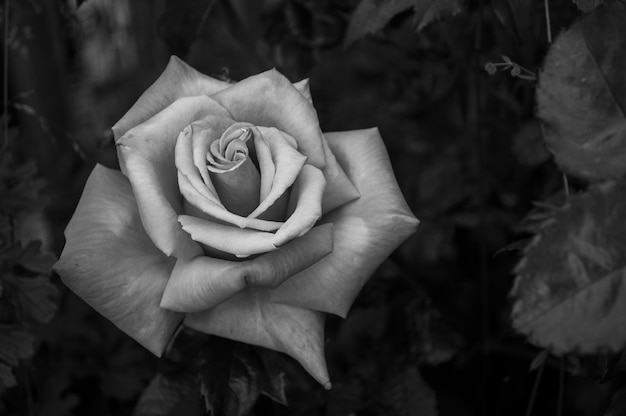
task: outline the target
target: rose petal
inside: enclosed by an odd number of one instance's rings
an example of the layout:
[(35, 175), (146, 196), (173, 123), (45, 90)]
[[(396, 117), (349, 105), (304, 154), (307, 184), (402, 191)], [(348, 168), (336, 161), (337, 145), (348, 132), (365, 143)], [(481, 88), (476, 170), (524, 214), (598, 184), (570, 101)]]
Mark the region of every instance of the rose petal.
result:
[(159, 113), (142, 124), (131, 129), (117, 142), (118, 154), (122, 170), (130, 180), (138, 204), (142, 222), (147, 233), (158, 248), (168, 255), (191, 258), (200, 253), (200, 248), (190, 240), (188, 235), (181, 230), (176, 217), (182, 212), (182, 199), (178, 190), (175, 160), (175, 144), (180, 132), (193, 121), (203, 118), (208, 114), (228, 115), (225, 109), (211, 99), (205, 96), (181, 98)]
[(323, 217), (322, 221), (334, 223), (334, 251), (316, 264), (293, 277), (271, 292), (272, 301), (346, 316), (351, 304), (365, 282), (385, 258), (405, 239), (414, 232), (418, 222), (408, 208), (395, 179), (386, 150), (377, 129), (327, 134), (328, 143), (336, 156), (361, 194), (360, 198), (349, 203)]
[(327, 183), (322, 201), (322, 210), (324, 214), (347, 203), (356, 199), (360, 196), (359, 192), (353, 184), (337, 161), (325, 139), (323, 145), (325, 150), (327, 163), (323, 170)]
[(273, 126), (290, 135), (296, 139), (299, 151), (308, 158), (308, 163), (322, 169), (325, 164), (325, 155), (322, 143), (323, 138), (319, 129), (319, 123), (316, 111), (303, 95), (281, 74), (275, 70), (270, 70), (243, 80), (211, 96), (229, 110), (235, 120), (249, 122), (258, 126)]
[(285, 223), (275, 234), (274, 243), (275, 246), (280, 246), (293, 239), (300, 236), (309, 231), (322, 215), (322, 197), (326, 183), (324, 176), (321, 170), (310, 165), (306, 164), (302, 169), (292, 189), (289, 202), (290, 210), (293, 212)]
[(239, 228), (185, 215), (181, 215), (178, 219), (184, 230), (189, 233), (194, 241), (204, 244), (212, 248), (241, 257), (268, 252), (277, 248), (273, 243), (275, 235), (272, 233)]
[[(261, 137), (255, 137), (255, 147), (262, 149), (265, 143), (269, 149), (271, 159), (274, 169), (274, 173), (269, 191), (261, 201), (257, 208), (247, 217), (251, 218), (255, 218), (262, 214), (280, 198), (295, 181), (302, 168), (307, 160), (306, 156), (303, 155), (294, 147), (293, 138), (284, 134), (275, 128), (257, 127), (261, 133)], [(260, 150), (257, 155), (262, 172), (270, 170), (262, 165), (270, 164), (264, 159), (267, 157), (266, 152)], [(262, 193), (268, 188), (264, 182), (261, 186)]]
[(212, 141), (217, 140), (228, 127), (235, 122), (228, 118), (210, 115), (202, 119), (194, 122), (186, 127), (179, 134), (175, 146), (175, 165), (178, 170), (202, 196), (208, 199), (216, 204), (221, 205), (216, 191), (210, 179), (207, 167), (207, 155)]
[(112, 128), (116, 142), (129, 130), (147, 120), (168, 106), (179, 98), (187, 96), (208, 95), (214, 94), (230, 86), (230, 84), (210, 77), (200, 73), (175, 56), (172, 56), (166, 68), (159, 78), (145, 91), (131, 108)]
[(271, 252), (251, 260), (236, 262), (200, 256), (188, 261), (178, 260), (163, 295), (161, 306), (168, 309), (181, 312), (197, 312), (214, 307), (241, 291), (247, 285), (275, 288), (288, 278), (314, 264), (332, 251), (332, 225), (328, 224), (313, 229), (301, 238), (287, 244), (279, 250)]
[(312, 97), (310, 90), (310, 83), (309, 78), (306, 78), (294, 83), (293, 85), (300, 93), (309, 103), (313, 104)]
[(202, 332), (272, 349), (288, 354), (294, 358), (321, 384), (329, 390), (331, 386), (324, 357), (324, 315), (318, 312), (285, 305), (268, 303), (267, 290), (252, 289), (243, 291), (227, 301), (207, 311), (187, 315), (184, 322), (188, 327)]
[[(183, 195), (187, 203), (204, 214), (205, 219), (225, 222), (236, 226), (240, 228), (254, 229), (260, 231), (276, 231), (284, 222), (269, 221), (267, 220), (249, 218), (240, 216), (227, 211), (221, 203), (208, 199), (199, 193), (184, 175), (179, 172), (178, 179), (181, 194)], [(183, 213), (189, 213), (186, 209)]]
[(75, 213), (65, 231), (66, 244), (59, 260), (53, 267), (68, 287), (95, 309), (153, 353), (160, 356), (183, 316), (160, 308), (159, 302), (173, 265), (152, 243), (142, 227), (131, 188), (126, 178), (119, 172), (97, 165), (89, 177)]

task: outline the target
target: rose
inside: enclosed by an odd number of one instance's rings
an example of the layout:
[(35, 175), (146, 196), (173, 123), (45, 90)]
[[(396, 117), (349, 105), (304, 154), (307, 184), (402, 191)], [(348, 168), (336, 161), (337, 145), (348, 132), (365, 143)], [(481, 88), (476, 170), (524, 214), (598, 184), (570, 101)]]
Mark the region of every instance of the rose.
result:
[(413, 232), (418, 223), (409, 210), (395, 181), (384, 145), (376, 129), (322, 134), (306, 81), (292, 84), (275, 69), (232, 84), (206, 77), (173, 56), (164, 73), (113, 128), (121, 172), (98, 165), (92, 170), (75, 213), (66, 229), (66, 245), (55, 268), (67, 286), (108, 319), (159, 357), (181, 321), (195, 330), (273, 349), (292, 355), (323, 385), (330, 386), (323, 351), (324, 312), (345, 316), (362, 285), (397, 245)]

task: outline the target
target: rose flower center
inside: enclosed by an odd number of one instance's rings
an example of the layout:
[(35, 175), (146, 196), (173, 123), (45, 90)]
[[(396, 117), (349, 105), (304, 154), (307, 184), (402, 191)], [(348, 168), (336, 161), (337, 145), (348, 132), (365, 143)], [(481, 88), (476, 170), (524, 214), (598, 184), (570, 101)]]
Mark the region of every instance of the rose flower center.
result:
[(243, 216), (249, 215), (259, 204), (261, 180), (260, 174), (252, 159), (249, 155), (249, 145), (253, 146), (254, 133), (251, 127), (241, 127), (239, 122), (227, 129), (218, 140), (212, 142), (206, 156), (210, 178), (223, 205), (232, 213)]

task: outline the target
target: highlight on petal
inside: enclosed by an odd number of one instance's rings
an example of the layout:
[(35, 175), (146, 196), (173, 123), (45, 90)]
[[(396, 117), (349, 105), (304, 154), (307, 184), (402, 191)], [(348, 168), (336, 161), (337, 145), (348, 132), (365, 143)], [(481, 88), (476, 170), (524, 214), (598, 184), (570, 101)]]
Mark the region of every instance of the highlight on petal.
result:
[(142, 124), (131, 129), (118, 141), (118, 152), (121, 169), (130, 181), (138, 204), (143, 225), (155, 245), (167, 255), (190, 258), (200, 253), (199, 247), (181, 230), (177, 220), (178, 214), (182, 213), (182, 200), (177, 183), (177, 172), (175, 164), (175, 144), (180, 132), (190, 123), (209, 114), (227, 115), (225, 110), (213, 100), (205, 96), (181, 98), (159, 113)]
[(173, 266), (172, 262), (156, 248), (143, 229), (130, 185), (122, 173), (97, 165), (90, 175), (75, 213), (65, 231), (66, 244), (59, 260), (53, 267), (67, 286), (101, 314), (157, 356), (161, 355), (183, 317), (179, 314), (160, 308), (159, 301), (166, 285)]
[(322, 141), (323, 137), (319, 128), (319, 122), (316, 111), (309, 101), (281, 74), (275, 70), (270, 70), (263, 73), (249, 77), (211, 96), (226, 108), (235, 120), (249, 122), (258, 126), (273, 126), (295, 138), (298, 144), (298, 150), (307, 157), (309, 163), (319, 168), (323, 168), (326, 162)]
[(216, 93), (230, 86), (230, 84), (207, 76), (197, 71), (175, 56), (172, 56), (166, 68), (159, 78), (145, 91), (131, 108), (112, 128), (116, 142), (129, 130), (147, 120), (168, 106), (179, 98), (188, 96), (209, 95)]
[(332, 222), (334, 226), (334, 251), (319, 262), (288, 280), (269, 294), (272, 301), (346, 316), (351, 304), (365, 282), (386, 257), (403, 241), (414, 232), (419, 222), (410, 211), (396, 182), (386, 150), (377, 129), (370, 129), (336, 133), (330, 133), (326, 135), (330, 147), (358, 190), (361, 196), (324, 216), (322, 222)]
[(237, 262), (203, 256), (199, 256), (191, 260), (178, 260), (163, 295), (161, 307), (180, 312), (199, 312), (216, 306), (238, 293), (245, 287), (258, 287), (275, 288), (296, 273), (309, 267), (317, 262), (332, 251), (332, 225), (328, 224), (313, 229), (301, 238), (287, 244), (279, 250), (271, 252), (250, 260)]
[(268, 299), (268, 291), (260, 289), (248, 289), (215, 307), (200, 313), (188, 314), (185, 319), (184, 324), (191, 328), (202, 332), (272, 349), (289, 355), (298, 361), (312, 377), (329, 390), (331, 386), (324, 356), (324, 315), (318, 312), (286, 305), (270, 303)]
[(234, 227), (230, 225), (226, 225), (186, 215), (181, 215), (178, 219), (184, 231), (190, 234), (193, 240), (215, 249), (241, 257), (244, 257), (267, 252), (278, 248), (273, 244), (274, 238), (274, 234), (272, 233)]

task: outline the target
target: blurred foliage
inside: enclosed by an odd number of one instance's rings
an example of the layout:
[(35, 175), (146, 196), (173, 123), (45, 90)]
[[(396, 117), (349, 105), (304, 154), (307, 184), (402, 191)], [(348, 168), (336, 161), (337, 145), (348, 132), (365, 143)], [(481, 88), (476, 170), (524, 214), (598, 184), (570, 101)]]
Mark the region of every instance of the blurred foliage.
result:
[[(529, 414), (615, 415), (623, 413), (625, 372), (622, 342), (611, 337), (612, 349), (567, 347), (563, 358), (552, 355), (552, 341), (540, 337), (538, 349), (513, 330), (509, 317), (513, 303), (530, 300), (529, 313), (569, 292), (570, 280), (585, 275), (590, 254), (618, 249), (623, 218), (623, 182), (590, 186), (586, 179), (624, 181), (623, 1), (439, 0), (182, 0), (58, 0), (6, 0), (1, 4), (4, 62), (3, 138), (0, 159), (0, 384), (6, 387), (0, 406), (1, 415), (166, 415), (216, 413), (264, 415), (514, 415)], [(47, 275), (51, 252), (61, 252), (63, 233), (93, 163), (118, 164), (109, 129), (163, 69), (170, 54), (176, 54), (199, 70), (219, 78), (237, 80), (274, 66), (294, 81), (308, 77), (323, 131), (379, 126), (405, 197), (422, 223), (417, 233), (395, 252), (363, 289), (346, 320), (328, 317), (326, 353), (334, 388), (325, 392), (297, 364), (280, 354), (208, 337), (180, 336), (165, 358), (157, 360)], [(572, 310), (609, 328), (624, 324), (622, 316), (587, 313), (586, 305), (622, 305), (623, 288), (573, 303)], [(574, 232), (580, 257), (572, 274), (548, 253), (566, 256)], [(621, 263), (605, 267), (596, 261), (594, 280), (609, 276), (622, 288)], [(590, 236), (579, 235), (586, 218), (594, 218)], [(521, 255), (522, 260), (516, 285), (512, 273)], [(524, 267), (531, 267), (532, 282), (524, 280)], [(559, 338), (560, 321), (548, 335)]]

